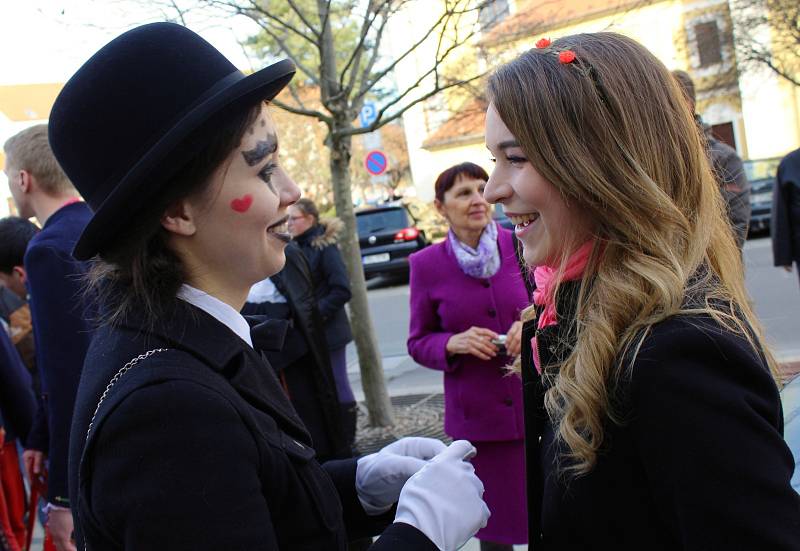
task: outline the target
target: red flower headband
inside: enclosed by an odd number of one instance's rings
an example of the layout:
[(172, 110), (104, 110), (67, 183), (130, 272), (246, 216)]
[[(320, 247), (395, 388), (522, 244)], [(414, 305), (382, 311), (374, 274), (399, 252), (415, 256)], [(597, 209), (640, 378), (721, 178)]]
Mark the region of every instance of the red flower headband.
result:
[[(560, 63), (564, 64), (568, 64), (573, 62), (576, 58), (576, 54), (571, 50), (566, 50), (559, 52), (558, 58)], [(548, 48), (551, 44), (551, 40), (548, 38), (540, 38), (535, 44), (536, 48), (541, 49)]]

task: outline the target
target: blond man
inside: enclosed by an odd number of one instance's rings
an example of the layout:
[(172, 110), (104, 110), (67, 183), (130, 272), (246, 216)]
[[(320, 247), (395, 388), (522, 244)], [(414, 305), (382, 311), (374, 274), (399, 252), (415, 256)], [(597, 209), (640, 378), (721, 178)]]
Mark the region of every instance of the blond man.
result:
[(36, 361), (42, 383), (42, 404), (48, 433), (46, 450), (26, 450), (24, 458), (29, 472), (36, 476), (41, 474), (45, 457), (49, 468), (47, 499), (49, 504), (48, 528), (59, 551), (71, 551), (76, 548), (71, 539), (73, 523), (69, 504), (67, 462), (73, 405), (85, 354), (91, 338), (91, 329), (81, 291), (81, 280), (88, 268), (87, 264), (74, 259), (71, 253), (78, 238), (91, 216), (91, 211), (81, 199), (53, 156), (48, 140), (46, 125), (37, 125), (18, 133), (5, 143), (6, 164), (5, 169), (11, 194), (22, 217), (35, 217), (43, 228), (28, 244), (24, 258), (36, 350)]

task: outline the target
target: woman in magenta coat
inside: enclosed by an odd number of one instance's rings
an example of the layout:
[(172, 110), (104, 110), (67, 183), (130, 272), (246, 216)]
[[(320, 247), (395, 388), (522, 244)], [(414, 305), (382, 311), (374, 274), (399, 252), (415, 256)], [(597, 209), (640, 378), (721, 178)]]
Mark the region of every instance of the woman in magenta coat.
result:
[[(437, 177), (435, 206), (451, 226), (447, 239), (410, 256), (410, 332), (407, 345), (410, 354), (421, 366), (444, 371), (445, 432), (454, 439), (469, 439), (479, 452), (472, 462), (485, 487), (484, 498), (492, 514), (486, 527), (477, 533), (483, 551), (510, 550), (512, 545), (527, 543), (527, 518), (525, 499), (522, 393), (520, 377), (508, 374), (506, 367), (520, 351), (520, 312), (528, 305), (527, 292), (518, 268), (512, 234), (492, 221), (490, 206), (482, 197), (488, 174), (474, 163), (464, 163), (448, 169)], [(506, 335), (505, 352), (494, 343), (501, 335)]]

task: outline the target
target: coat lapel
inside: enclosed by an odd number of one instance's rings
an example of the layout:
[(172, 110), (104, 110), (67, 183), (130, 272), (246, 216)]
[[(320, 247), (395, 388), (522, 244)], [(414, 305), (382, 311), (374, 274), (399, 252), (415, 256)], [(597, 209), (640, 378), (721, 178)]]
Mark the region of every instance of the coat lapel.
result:
[[(182, 301), (167, 323), (157, 325), (145, 331), (163, 339), (168, 346), (186, 351), (196, 357), (211, 369), (221, 374), (242, 397), (255, 408), (262, 411), (274, 419), (282, 429), (298, 439), (310, 444), (310, 437), (283, 389), (272, 367), (265, 359), (226, 326), (202, 310)], [(141, 332), (143, 325), (133, 320), (128, 320), (126, 325)]]

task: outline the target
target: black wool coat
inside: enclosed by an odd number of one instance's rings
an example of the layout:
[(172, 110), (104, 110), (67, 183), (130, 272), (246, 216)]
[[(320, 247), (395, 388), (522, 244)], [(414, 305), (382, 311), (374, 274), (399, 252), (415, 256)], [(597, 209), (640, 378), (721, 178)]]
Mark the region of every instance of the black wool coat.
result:
[(343, 223), (336, 218), (322, 221), (294, 239), (306, 256), (313, 278), (319, 311), (325, 324), (327, 341), (332, 350), (344, 347), (352, 340), (351, 328), (344, 307), (351, 297), (349, 277), (337, 244), (339, 232), (343, 230)]
[(774, 261), (775, 266), (789, 266), (794, 262), (800, 262), (800, 148), (788, 154), (779, 165), (773, 190), (773, 198), (771, 218), (771, 232)]
[[(283, 270), (271, 278), (276, 287), (286, 298), (291, 311), (292, 323), (290, 330), (298, 332), (307, 346), (307, 353), (284, 370), (284, 379), (287, 385), (292, 402), (311, 435), (319, 458), (343, 458), (352, 456), (344, 431), (341, 411), (330, 361), (330, 354), (323, 320), (318, 308), (312, 274), (304, 254), (295, 243), (289, 243), (285, 249), (286, 264)], [(281, 353), (267, 352), (268, 359)]]
[[(593, 470), (583, 477), (567, 479), (557, 468), (559, 444), (554, 442), (554, 427), (543, 407), (546, 384), (533, 367), (530, 339), (536, 334), (535, 321), (524, 324), (522, 360), (525, 409), (530, 543), (536, 551), (601, 549), (630, 550), (800, 550), (800, 498), (790, 485), (795, 462), (782, 437), (783, 423), (779, 393), (765, 362), (742, 337), (726, 330), (707, 316), (675, 316), (652, 327), (632, 365), (630, 375), (616, 403), (625, 420), (621, 425), (606, 421), (604, 442)], [(553, 370), (568, 357), (576, 338), (570, 323), (561, 323), (538, 331), (537, 344), (544, 371)], [(559, 320), (574, 320), (577, 283), (563, 284), (558, 299)]]
[[(392, 514), (369, 518), (360, 506), (355, 489), (355, 459), (318, 464), (307, 432), (286, 397), (272, 368), (256, 352), (223, 324), (196, 307), (184, 303), (165, 324), (148, 329), (133, 315), (120, 325), (98, 331), (90, 349), (77, 396), (70, 453), (70, 488), (79, 544), (84, 540), (89, 550), (151, 551), (155, 549), (255, 551), (296, 550), (345, 550), (347, 540), (378, 533), (391, 522)], [(407, 524), (390, 525), (373, 550), (432, 550), (436, 547), (420, 532)], [(113, 376), (132, 358), (156, 347), (169, 349), (142, 360), (118, 379), (99, 408), (87, 441), (87, 428), (100, 398)]]

